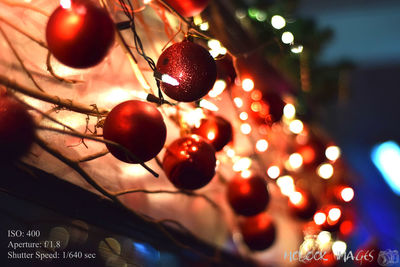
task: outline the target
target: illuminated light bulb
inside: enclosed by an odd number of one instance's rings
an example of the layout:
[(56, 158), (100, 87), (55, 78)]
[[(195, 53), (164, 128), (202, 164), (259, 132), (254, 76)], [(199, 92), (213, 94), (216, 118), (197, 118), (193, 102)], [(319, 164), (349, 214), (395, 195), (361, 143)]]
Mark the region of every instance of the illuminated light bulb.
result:
[(281, 37), (282, 42), (286, 44), (290, 44), (293, 43), (294, 39), (294, 35), (290, 32), (284, 32)]
[(334, 255), (338, 257), (339, 256), (345, 254), (347, 247), (346, 243), (342, 241), (338, 240), (339, 241), (335, 241), (332, 245), (332, 251)]
[(206, 117), (202, 109), (201, 108), (197, 108), (190, 111), (186, 113), (183, 113), (182, 117), (182, 121), (189, 125), (189, 126), (199, 128), (201, 124), (201, 120)]
[(289, 156), (289, 162), (290, 166), (294, 169), (296, 169), (302, 166), (303, 162), (303, 160), (302, 156), (298, 153), (294, 153)]
[(267, 173), (270, 178), (275, 179), (280, 176), (280, 170), (278, 166), (272, 166), (268, 168)]
[(215, 139), (216, 135), (215, 132), (211, 131), (209, 133), (208, 131), (207, 138), (207, 139), (211, 141)]
[(316, 214), (315, 212), (314, 219), (313, 217), (315, 224), (320, 225), (324, 224), (326, 220), (326, 216), (325, 213), (321, 212), (317, 212)]
[(335, 221), (339, 220), (339, 219), (341, 216), (341, 210), (338, 208), (333, 208), (329, 210), (328, 215), (328, 216), (331, 221)]
[(293, 45), (291, 48), (291, 52), (297, 54), (301, 53), (303, 50), (303, 46), (301, 45)]
[(199, 106), (206, 109), (213, 111), (218, 111), (219, 109), (215, 104), (211, 103), (211, 102), (204, 99), (203, 99), (199, 102)]
[(209, 91), (208, 95), (213, 98), (219, 96), (225, 89), (227, 85), (225, 81), (223, 80), (217, 80), (214, 85), (212, 89), (212, 90)]
[(277, 180), (277, 184), (280, 188), (282, 194), (286, 196), (289, 196), (295, 192), (295, 188), (293, 179), (292, 177), (287, 175), (288, 176), (283, 176), (278, 178)]
[(251, 110), (255, 112), (260, 112), (262, 108), (262, 104), (259, 102), (253, 102), (251, 105)]
[(300, 203), (303, 198), (302, 194), (299, 192), (296, 192), (292, 193), (289, 197), (290, 201), (294, 204), (296, 205)]
[(254, 84), (253, 80), (252, 80), (248, 78), (247, 78), (243, 80), (242, 83), (242, 87), (244, 91), (249, 92), (254, 89)]
[(297, 134), (301, 133), (302, 132), (304, 127), (303, 123), (299, 120), (293, 120), (289, 125), (289, 129), (292, 133)]
[(288, 119), (292, 119), (294, 118), (296, 114), (296, 110), (293, 104), (286, 104), (283, 110), (284, 116)]
[(71, 8), (71, 0), (60, 0), (60, 4), (62, 8), (67, 9)]
[(236, 161), (233, 166), (233, 170), (236, 172), (241, 172), (250, 168), (251, 164), (252, 164), (252, 160), (249, 158), (247, 157), (243, 157), (245, 158), (241, 158)]
[(286, 26), (286, 22), (284, 18), (282, 16), (278, 15), (274, 15), (271, 19), (271, 25), (276, 29), (281, 29)]
[(145, 4), (149, 4), (152, 0), (143, 0), (144, 5)]
[(239, 9), (235, 11), (235, 16), (239, 19), (243, 19), (245, 18), (247, 13), (246, 12), (246, 11), (242, 9)]
[(335, 146), (330, 146), (326, 149), (325, 154), (326, 158), (332, 161), (336, 161), (340, 156), (341, 152), (339, 147)]
[(239, 114), (239, 118), (242, 120), (247, 120), (248, 119), (248, 115), (247, 112), (242, 112)]
[(243, 107), (243, 100), (241, 98), (237, 97), (236, 96), (233, 100), (236, 106), (236, 107), (240, 108)]
[(205, 22), (201, 23), (199, 27), (201, 29), (199, 30), (206, 31), (209, 29), (209, 23), (208, 22)]
[(347, 187), (343, 189), (342, 188), (341, 195), (342, 198), (344, 200), (342, 201), (349, 202), (353, 199), (354, 195), (354, 191), (351, 187)]
[(242, 174), (240, 174), (242, 178), (246, 179), (250, 177), (252, 173), (251, 172), (250, 170), (245, 170), (240, 173)]
[(243, 123), (240, 127), (241, 132), (246, 135), (250, 133), (252, 129), (250, 125), (251, 124), (245, 123)]
[(323, 246), (330, 242), (331, 240), (331, 233), (327, 231), (322, 231), (318, 234), (317, 239), (318, 243), (322, 246)]
[(333, 166), (332, 165), (328, 163), (324, 163), (319, 166), (317, 170), (317, 174), (322, 178), (324, 179), (328, 179), (332, 177), (334, 172)]
[(218, 40), (214, 39), (210, 39), (212, 40), (209, 40), (207, 44), (208, 44), (208, 47), (212, 50), (216, 50), (217, 52), (220, 47), (221, 49), (221, 44)]
[(179, 85), (179, 82), (174, 78), (167, 74), (162, 74), (161, 78), (162, 82), (175, 86)]
[(217, 50), (211, 50), (209, 51), (210, 55), (214, 58), (217, 58), (219, 55), (219, 51)]
[[(202, 17), (199, 15), (197, 15), (193, 17), (193, 21), (195, 25), (201, 25), (199, 24), (203, 23)], [(147, 1), (149, 0), (145, 0), (143, 1)]]
[(265, 12), (261, 11), (259, 11), (256, 15), (256, 19), (261, 22), (265, 21), (267, 18), (267, 14)]
[(265, 152), (268, 148), (269, 145), (267, 140), (263, 139), (261, 139), (257, 141), (256, 144), (256, 149), (260, 152)]
[(230, 149), (227, 149), (226, 153), (228, 157), (233, 158), (235, 155), (235, 151), (233, 149), (229, 148)]
[(227, 53), (227, 49), (224, 47), (222, 47), (218, 49), (219, 54), (221, 55), (225, 55)]

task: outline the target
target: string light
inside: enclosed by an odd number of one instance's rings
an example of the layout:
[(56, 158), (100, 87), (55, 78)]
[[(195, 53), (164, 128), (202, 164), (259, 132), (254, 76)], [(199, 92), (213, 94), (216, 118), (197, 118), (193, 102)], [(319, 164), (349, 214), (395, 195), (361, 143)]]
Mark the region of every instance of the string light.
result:
[(207, 31), (209, 28), (209, 23), (208, 22), (204, 22), (199, 25), (200, 30), (205, 31)]
[(236, 96), (233, 100), (236, 106), (236, 107), (240, 108), (243, 107), (243, 100), (241, 98), (237, 97)]
[(326, 216), (325, 213), (321, 212), (317, 212), (316, 214), (315, 212), (314, 219), (313, 217), (315, 224), (320, 225), (324, 224), (326, 220)]
[(60, 0), (60, 4), (62, 8), (67, 9), (71, 8), (71, 0)]
[(294, 153), (290, 155), (288, 161), (289, 159), (289, 162), (290, 166), (294, 169), (300, 168), (301, 167), (303, 163), (303, 159), (301, 155), (298, 153)]
[(280, 176), (280, 170), (278, 166), (272, 166), (268, 168), (267, 173), (270, 178), (275, 179)]
[(274, 15), (271, 19), (271, 25), (276, 29), (281, 29), (286, 26), (286, 22), (284, 18), (282, 16), (278, 15)]
[(250, 178), (251, 174), (252, 174), (250, 170), (246, 170), (242, 171), (240, 175), (241, 175), (241, 177), (245, 179)]
[(294, 39), (294, 35), (290, 32), (284, 32), (281, 37), (282, 42), (286, 44), (290, 44), (293, 43)]
[(325, 153), (326, 157), (330, 160), (332, 161), (336, 161), (340, 156), (341, 152), (339, 147), (335, 146), (330, 146), (326, 149)]
[(267, 140), (263, 139), (261, 139), (257, 141), (256, 144), (256, 149), (260, 152), (265, 152), (268, 148), (269, 145)]
[(300, 203), (303, 198), (302, 194), (299, 192), (295, 192), (291, 194), (289, 198), (292, 203), (296, 205)]
[(277, 184), (280, 188), (282, 194), (288, 196), (289, 196), (295, 192), (294, 180), (293, 179), (291, 176), (286, 175), (286, 176), (279, 177), (277, 180)]
[(330, 209), (328, 213), (328, 217), (331, 221), (335, 221), (339, 220), (339, 219), (341, 216), (341, 210), (338, 208), (333, 208), (331, 209)]
[(214, 98), (218, 96), (223, 93), (227, 85), (225, 81), (223, 80), (217, 80), (214, 85), (212, 89), (212, 90), (209, 91), (208, 96)]
[(335, 241), (332, 245), (332, 250), (333, 254), (337, 257), (341, 255), (345, 254), (347, 247), (346, 243), (342, 241), (338, 240), (339, 241)]
[(283, 111), (284, 115), (287, 119), (292, 119), (294, 118), (296, 114), (296, 110), (293, 104), (286, 104), (284, 107)]
[(327, 244), (331, 241), (331, 233), (327, 231), (322, 231), (318, 234), (317, 238), (317, 242), (318, 242), (320, 246), (323, 246)]
[(304, 127), (303, 123), (299, 120), (293, 120), (289, 125), (289, 129), (292, 133), (297, 134), (301, 133), (302, 132)]
[(248, 113), (246, 112), (242, 112), (239, 114), (239, 118), (244, 121), (248, 119)]
[(303, 50), (303, 45), (293, 45), (291, 48), (291, 52), (297, 54), (301, 53)]
[(234, 163), (233, 168), (233, 170), (236, 172), (241, 172), (245, 170), (250, 168), (252, 163), (252, 161), (251, 159), (247, 157), (244, 157), (239, 159)]
[(317, 170), (317, 174), (322, 178), (324, 179), (328, 179), (332, 177), (334, 172), (333, 166), (332, 165), (328, 163), (324, 163), (319, 166)]
[(241, 132), (246, 135), (249, 134), (250, 134), (250, 133), (252, 129), (250, 125), (250, 124), (247, 123), (243, 123), (240, 127)]
[(353, 199), (354, 195), (354, 191), (351, 187), (347, 187), (343, 189), (342, 188), (341, 195), (342, 198), (344, 200), (342, 201), (349, 202)]
[(213, 111), (218, 111), (219, 109), (215, 104), (211, 103), (211, 102), (204, 99), (203, 99), (199, 102), (199, 106), (206, 109)]
[(252, 80), (248, 78), (247, 78), (243, 80), (242, 83), (242, 87), (244, 91), (249, 92), (252, 90), (253, 90), (254, 86), (254, 84), (253, 80)]

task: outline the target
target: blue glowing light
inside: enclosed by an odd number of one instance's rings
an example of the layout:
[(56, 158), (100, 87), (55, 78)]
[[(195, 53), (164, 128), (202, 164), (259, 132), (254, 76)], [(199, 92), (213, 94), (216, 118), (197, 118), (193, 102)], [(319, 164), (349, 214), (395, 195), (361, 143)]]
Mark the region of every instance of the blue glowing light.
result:
[(400, 148), (398, 144), (393, 141), (388, 141), (373, 147), (371, 154), (371, 158), (374, 164), (380, 172), (386, 182), (393, 191), (396, 194), (400, 196)]

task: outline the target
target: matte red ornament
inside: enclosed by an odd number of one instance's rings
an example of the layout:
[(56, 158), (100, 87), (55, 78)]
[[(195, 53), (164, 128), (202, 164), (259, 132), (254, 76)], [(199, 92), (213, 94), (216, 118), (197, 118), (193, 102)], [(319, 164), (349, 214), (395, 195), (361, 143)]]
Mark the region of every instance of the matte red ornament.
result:
[(34, 120), (28, 112), (24, 105), (19, 102), (12, 97), (3, 92), (0, 92), (0, 164), (8, 163), (19, 158), (28, 152), (35, 138), (35, 127)]
[(239, 176), (236, 177), (229, 182), (227, 192), (228, 201), (233, 210), (238, 214), (246, 216), (252, 216), (257, 214), (265, 210), (269, 202), (269, 193), (265, 182), (263, 178), (256, 175), (246, 179)]
[(289, 199), (288, 202), (289, 208), (292, 214), (293, 214), (297, 217), (303, 220), (308, 220), (312, 218), (315, 213), (317, 209), (317, 205), (316, 201), (312, 195), (302, 190), (298, 189), (295, 189), (301, 194), (301, 198), (295, 201), (295, 203), (293, 199)]
[(166, 0), (167, 3), (171, 6), (181, 15), (185, 17), (189, 17), (194, 16), (199, 14), (207, 7), (209, 0)]
[(86, 68), (91, 67), (101, 62), (106, 56), (114, 41), (114, 23), (106, 11), (90, 2), (91, 1), (80, 0), (72, 1), (71, 8), (58, 7), (51, 15), (47, 24), (46, 33), (46, 38), (49, 49), (56, 59), (67, 66), (75, 68)]
[(276, 228), (274, 223), (272, 219), (269, 215), (265, 213), (260, 214), (252, 217), (245, 218), (239, 225), (240, 230), (244, 241), (250, 250), (259, 251), (264, 250), (270, 247), (274, 242), (276, 238)]
[(211, 143), (214, 147), (216, 151), (222, 150), (225, 145), (232, 141), (233, 137), (233, 131), (232, 126), (229, 121), (220, 116), (211, 116), (208, 118), (202, 119), (199, 128), (193, 128), (192, 132), (204, 138)]
[(216, 163), (215, 150), (208, 142), (201, 137), (196, 135), (191, 135), (189, 136), (183, 137), (176, 140), (167, 148), (163, 160), (163, 168), (168, 178), (174, 186), (180, 189), (194, 190), (203, 187), (209, 183), (215, 174)]
[[(122, 103), (113, 108), (106, 118), (103, 129), (103, 135), (105, 139), (113, 141), (125, 147), (134, 155), (144, 162), (154, 158), (160, 152), (164, 145), (166, 138), (166, 126), (162, 116), (156, 107), (149, 103), (136, 100), (131, 100)], [(139, 163), (139, 161), (128, 156), (123, 150), (111, 145), (106, 145), (113, 156), (124, 162), (133, 163)]]
[(175, 80), (169, 83), (161, 82), (161, 89), (171, 98), (178, 101), (187, 102), (192, 102), (198, 100), (207, 94), (212, 88), (215, 82), (217, 74), (215, 61), (207, 50), (201, 46), (192, 42), (186, 40), (179, 43), (174, 44), (166, 49), (159, 58), (157, 64), (157, 70), (162, 74), (167, 74)]

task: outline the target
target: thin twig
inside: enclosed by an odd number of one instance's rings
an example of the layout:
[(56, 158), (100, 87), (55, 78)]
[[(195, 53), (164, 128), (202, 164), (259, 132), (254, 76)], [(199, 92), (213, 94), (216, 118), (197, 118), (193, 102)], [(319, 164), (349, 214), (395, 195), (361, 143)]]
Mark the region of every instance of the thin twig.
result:
[(117, 192), (113, 195), (118, 196), (119, 196), (127, 194), (136, 193), (156, 194), (166, 193), (167, 194), (182, 194), (193, 197), (198, 197), (202, 198), (206, 201), (214, 208), (220, 211), (220, 209), (218, 205), (206, 195), (196, 193), (192, 191), (184, 190), (170, 191), (172, 190), (156, 190), (136, 189), (128, 189), (130, 190), (126, 190), (118, 192)]
[(54, 95), (50, 95), (44, 92), (39, 91), (25, 86), (17, 83), (11, 80), (7, 77), (0, 74), (0, 83), (7, 87), (14, 89), (14, 90), (31, 97), (44, 101), (63, 107), (76, 112), (88, 115), (95, 116), (107, 116), (108, 111), (104, 109), (96, 109), (92, 106), (88, 106), (84, 104), (73, 101), (69, 99), (65, 99)]
[(136, 161), (143, 167), (148, 171), (155, 177), (158, 177), (159, 175), (149, 167), (141, 160), (137, 157), (125, 147), (115, 142), (109, 140), (103, 139), (98, 138), (91, 135), (88, 135), (75, 132), (71, 132), (60, 129), (42, 126), (38, 125), (37, 129), (56, 132), (63, 134), (65, 134), (77, 137), (84, 139), (92, 140), (98, 142), (113, 146), (121, 150), (125, 153), (127, 154), (128, 158), (131, 158)]
[(104, 156), (108, 154), (109, 152), (109, 151), (105, 149), (105, 150), (99, 152), (95, 154), (90, 155), (83, 157), (76, 162), (81, 162), (79, 163), (90, 161)]
[(0, 21), (4, 22), (6, 24), (15, 30), (33, 41), (42, 47), (46, 49), (48, 49), (48, 48), (45, 42), (41, 40), (40, 40), (33, 36), (28, 32), (22, 29), (13, 23), (9, 21), (2, 17), (0, 17)]
[(43, 88), (38, 84), (30, 72), (26, 67), (21, 58), (6, 34), (1, 26), (0, 27), (0, 32), (4, 38), (10, 48), (20, 64), (22, 68), (28, 76), (29, 78), (37, 88), (38, 89), (43, 92), (44, 92)]
[(67, 79), (60, 76), (56, 74), (51, 64), (51, 53), (49, 50), (47, 55), (46, 62), (47, 69), (51, 75), (52, 76), (59, 81), (73, 84), (76, 83), (82, 83), (85, 81), (71, 79)]
[(30, 4), (21, 2), (10, 1), (4, 0), (0, 0), (0, 2), (5, 4), (9, 6), (17, 7), (21, 7), (22, 8), (31, 10), (41, 14), (47, 17), (48, 17), (51, 15), (45, 11)]

